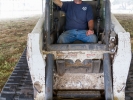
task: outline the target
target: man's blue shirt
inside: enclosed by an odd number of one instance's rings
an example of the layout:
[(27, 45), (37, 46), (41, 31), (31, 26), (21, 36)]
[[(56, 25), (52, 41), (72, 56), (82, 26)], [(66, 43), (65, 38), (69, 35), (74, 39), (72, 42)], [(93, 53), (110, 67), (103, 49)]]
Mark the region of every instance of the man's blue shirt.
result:
[(73, 2), (63, 2), (63, 4), (61, 10), (65, 12), (66, 18), (66, 30), (76, 29), (81, 30), (87, 30), (88, 28), (88, 21), (93, 20), (93, 16), (92, 9), (90, 5), (83, 2), (81, 4), (77, 4)]

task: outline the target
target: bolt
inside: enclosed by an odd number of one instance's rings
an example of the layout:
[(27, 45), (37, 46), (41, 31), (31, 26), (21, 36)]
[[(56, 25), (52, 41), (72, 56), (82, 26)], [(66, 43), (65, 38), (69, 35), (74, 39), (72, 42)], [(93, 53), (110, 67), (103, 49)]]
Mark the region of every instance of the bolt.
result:
[(111, 41), (115, 41), (114, 37), (113, 39), (112, 37)]
[(114, 48), (113, 50), (112, 48), (111, 52), (115, 52)]
[(34, 87), (40, 94), (41, 92), (42, 86), (39, 81), (37, 81), (34, 83)]

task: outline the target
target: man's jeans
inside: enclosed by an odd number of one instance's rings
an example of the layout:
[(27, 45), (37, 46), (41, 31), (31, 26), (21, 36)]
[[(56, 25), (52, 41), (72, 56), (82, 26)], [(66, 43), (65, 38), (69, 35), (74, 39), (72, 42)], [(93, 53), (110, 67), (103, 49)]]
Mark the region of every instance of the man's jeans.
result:
[(97, 38), (95, 34), (87, 36), (86, 33), (87, 30), (82, 30), (72, 29), (74, 30), (70, 30), (66, 31), (59, 36), (57, 43), (71, 43), (77, 40), (79, 40), (85, 43), (96, 43), (97, 42)]

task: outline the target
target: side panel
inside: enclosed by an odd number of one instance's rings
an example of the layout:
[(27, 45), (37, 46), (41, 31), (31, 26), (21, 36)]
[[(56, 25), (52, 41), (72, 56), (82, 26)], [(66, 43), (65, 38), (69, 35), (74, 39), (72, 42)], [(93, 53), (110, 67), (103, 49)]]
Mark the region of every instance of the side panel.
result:
[(117, 100), (125, 100), (125, 92), (126, 82), (127, 78), (130, 65), (131, 57), (131, 51), (130, 34), (127, 32), (124, 33), (120, 32), (118, 34), (118, 50), (115, 56), (113, 64), (113, 83), (114, 99)]
[(125, 30), (118, 21), (112, 13), (111, 17), (112, 25), (114, 27), (114, 31), (116, 32), (117, 35), (119, 32), (127, 32)]
[(41, 18), (39, 20), (32, 32), (29, 35), (28, 33), (27, 49), (27, 57), (28, 65), (31, 76), (32, 81), (34, 90), (34, 99), (37, 100), (44, 100), (45, 96), (45, 64), (46, 66), (45, 62), (45, 58), (44, 60), (42, 54), (42, 49), (43, 43), (42, 45), (43, 41), (42, 43), (43, 34), (42, 33), (43, 29), (43, 25), (45, 17), (44, 14), (43, 14)]
[(126, 32), (123, 27), (122, 27), (114, 16), (115, 15), (110, 16), (112, 17), (112, 23), (114, 27), (114, 31), (115, 31), (117, 35), (118, 33), (118, 46), (117, 53), (115, 55), (113, 62), (113, 86), (114, 100), (125, 100), (125, 92), (126, 82), (129, 70), (131, 59), (131, 48), (130, 37), (130, 33)]

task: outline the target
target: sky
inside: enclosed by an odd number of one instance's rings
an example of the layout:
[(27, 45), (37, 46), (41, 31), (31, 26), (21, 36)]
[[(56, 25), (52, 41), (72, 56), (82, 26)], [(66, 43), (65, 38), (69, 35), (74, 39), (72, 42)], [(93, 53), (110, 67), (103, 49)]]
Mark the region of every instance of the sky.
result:
[[(0, 0), (0, 18), (15, 18), (27, 16), (34, 16), (32, 15), (42, 14), (42, 0)], [(111, 7), (112, 13), (122, 13), (126, 14), (124, 13), (128, 14), (133, 13), (133, 3), (131, 4), (126, 2), (127, 0), (111, 0)], [(133, 1), (133, 0), (128, 0), (129, 1)], [(117, 1), (117, 3), (114, 2)], [(121, 2), (118, 2), (119, 1)]]
[(32, 16), (37, 14), (41, 14), (42, 12), (42, 0), (0, 0), (0, 18), (14, 18), (26, 16)]

